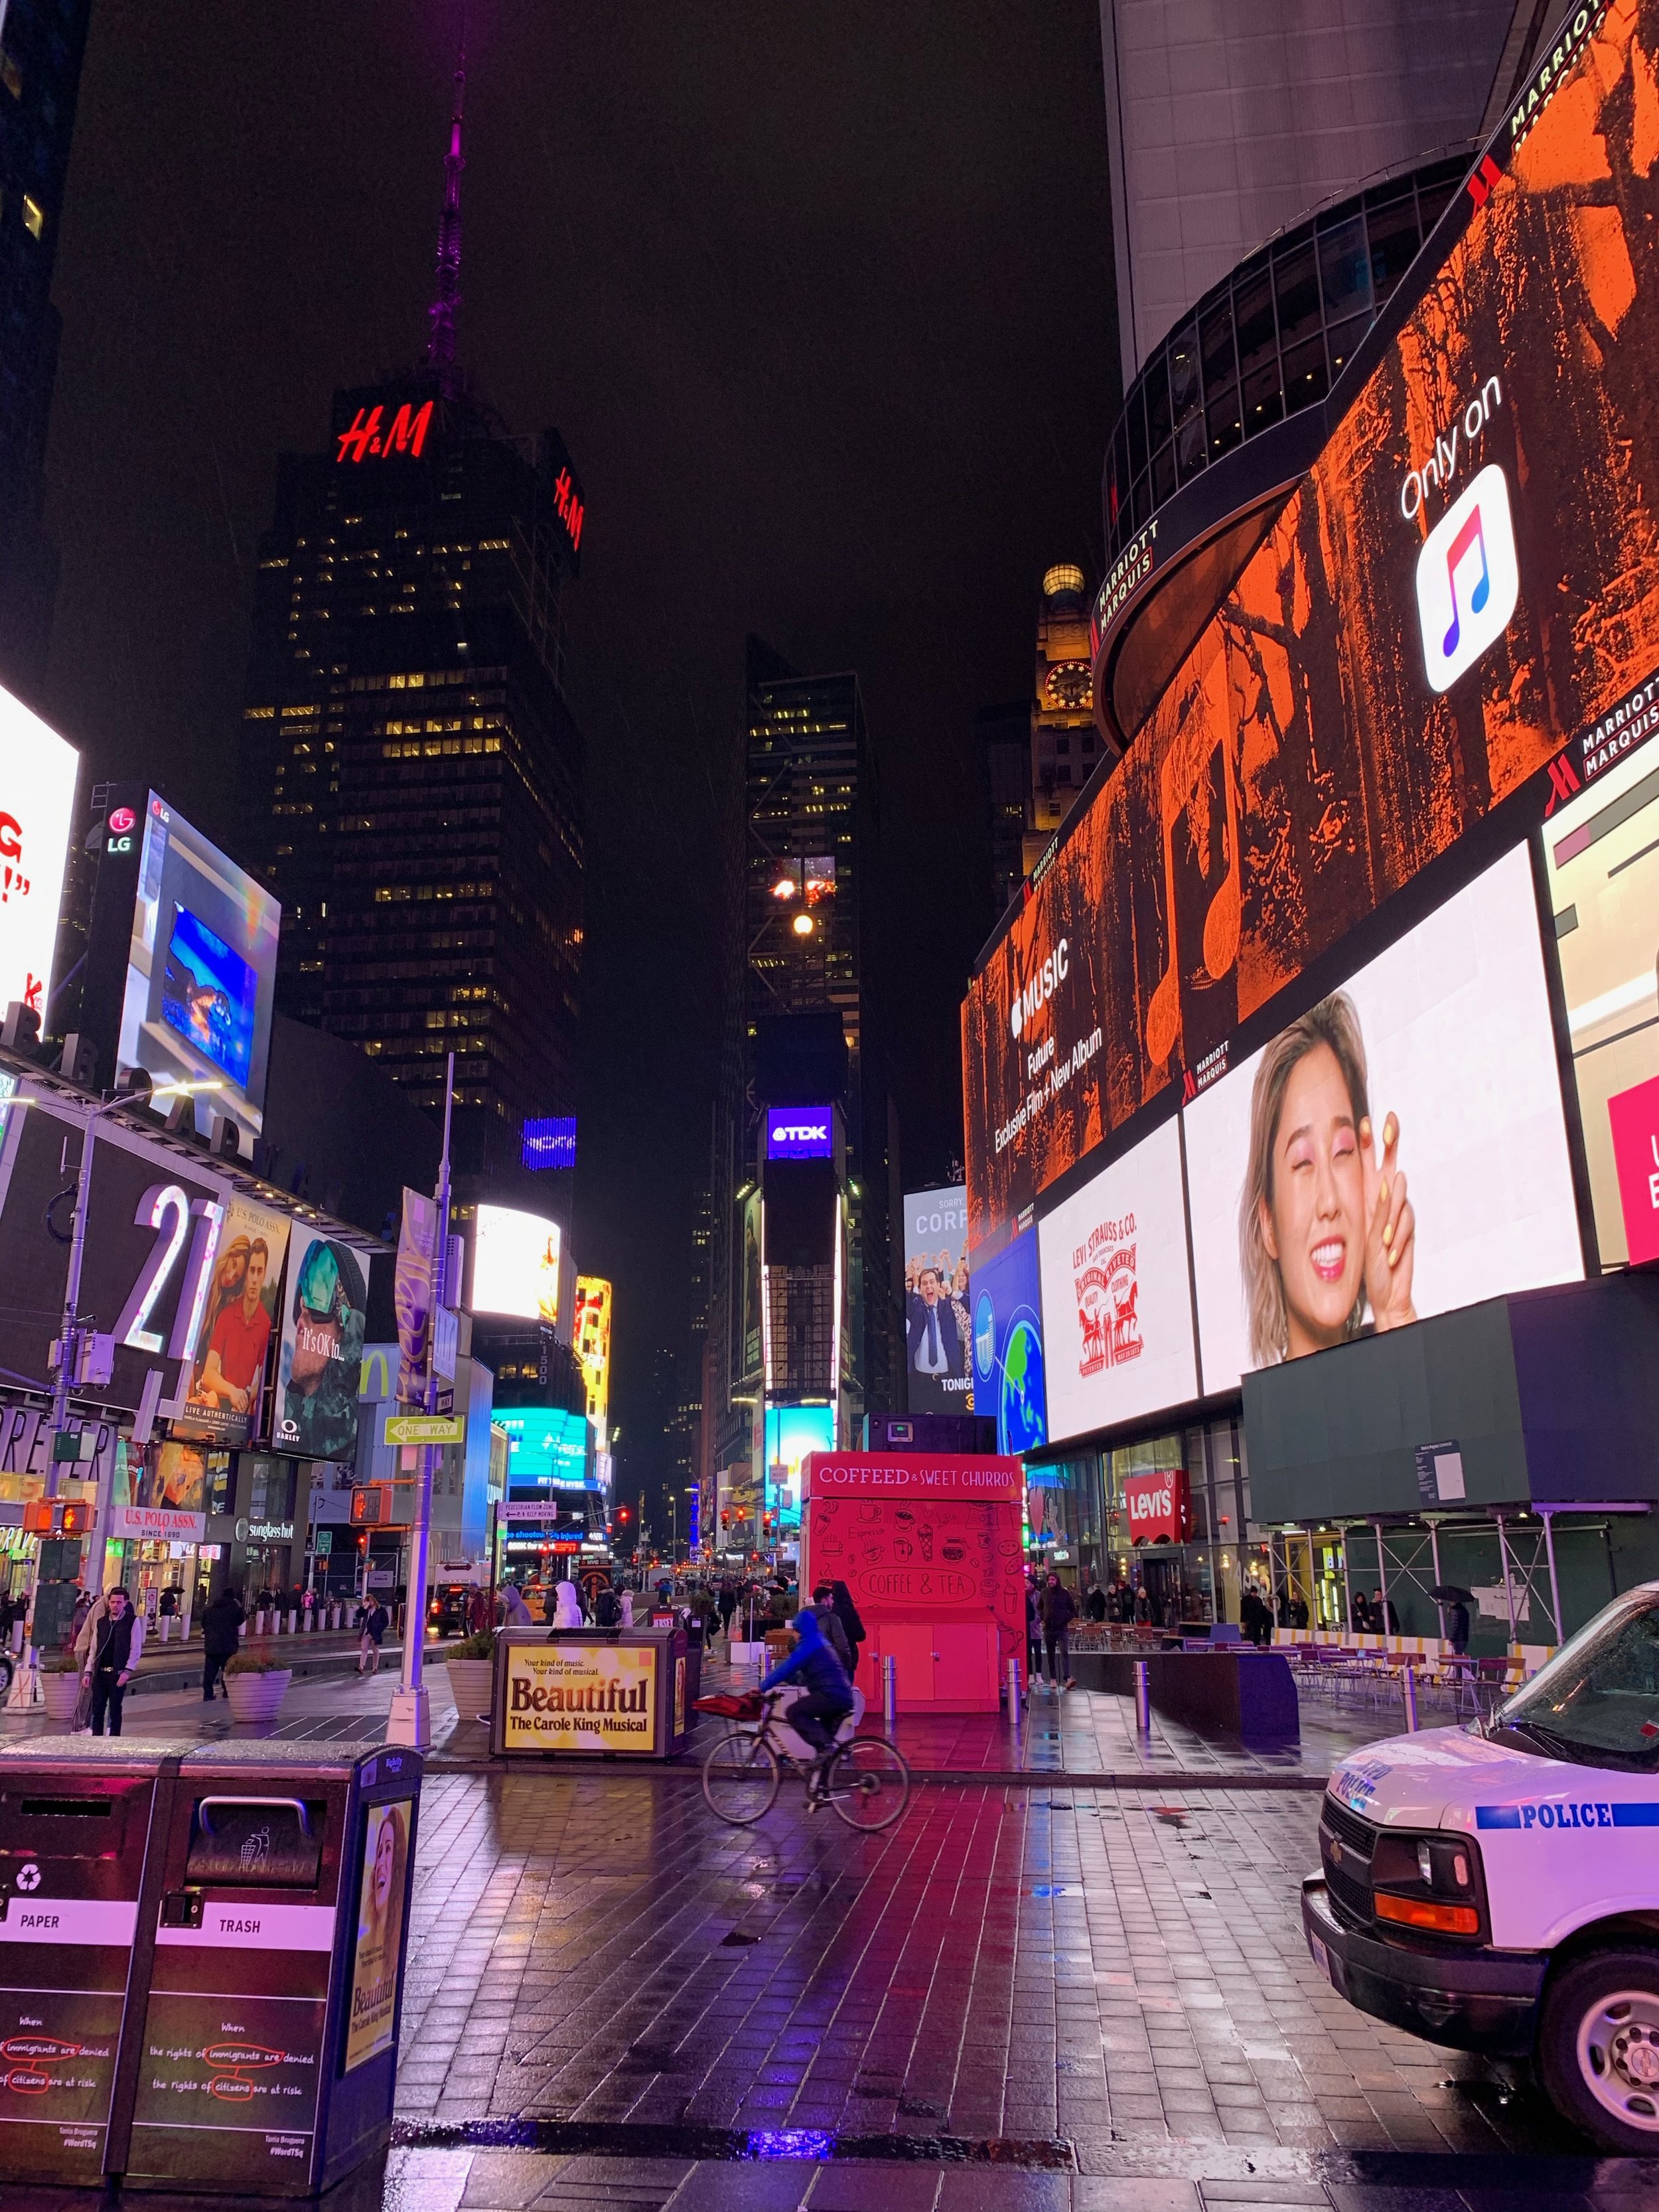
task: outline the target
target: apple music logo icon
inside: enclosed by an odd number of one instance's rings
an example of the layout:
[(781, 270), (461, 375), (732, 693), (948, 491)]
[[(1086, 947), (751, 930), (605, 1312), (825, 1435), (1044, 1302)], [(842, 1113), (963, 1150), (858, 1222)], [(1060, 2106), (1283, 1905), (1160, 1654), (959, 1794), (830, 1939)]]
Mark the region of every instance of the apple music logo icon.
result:
[(1431, 532), (1419, 554), (1416, 572), (1416, 589), (1425, 670), (1431, 690), (1443, 694), (1502, 635), (1514, 612), (1518, 596), (1518, 570), (1507, 482), (1503, 468), (1495, 464), (1483, 467)]

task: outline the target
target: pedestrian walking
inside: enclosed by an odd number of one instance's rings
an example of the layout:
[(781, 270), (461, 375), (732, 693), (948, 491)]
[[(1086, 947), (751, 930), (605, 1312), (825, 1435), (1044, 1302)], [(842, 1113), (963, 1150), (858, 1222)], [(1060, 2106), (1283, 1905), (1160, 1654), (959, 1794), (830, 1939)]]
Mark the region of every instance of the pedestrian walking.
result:
[(818, 1619), (821, 1633), (835, 1652), (850, 1681), (853, 1671), (853, 1657), (851, 1646), (843, 1625), (835, 1609), (833, 1588), (829, 1583), (817, 1584), (812, 1593), (813, 1607)]
[(507, 1627), (520, 1627), (532, 1625), (531, 1615), (521, 1590), (516, 1583), (510, 1581), (501, 1586), (498, 1599), (501, 1617), (501, 1625)]
[(82, 1683), (91, 1689), (90, 1721), (92, 1735), (101, 1737), (106, 1732), (115, 1737), (122, 1733), (122, 1709), (125, 1690), (137, 1668), (143, 1644), (144, 1624), (131, 1605), (125, 1589), (117, 1584), (106, 1594), (104, 1614), (94, 1632)]
[(1042, 1632), (1051, 1686), (1070, 1690), (1076, 1686), (1070, 1672), (1069, 1627), (1078, 1611), (1074, 1597), (1061, 1582), (1057, 1572), (1050, 1571), (1042, 1601)]
[(1106, 1593), (1100, 1585), (1097, 1578), (1091, 1578), (1091, 1583), (1085, 1602), (1085, 1610), (1091, 1623), (1098, 1625), (1105, 1623), (1108, 1610)]
[(389, 1624), (389, 1616), (384, 1605), (377, 1599), (366, 1601), (362, 1613), (360, 1646), (359, 1673), (373, 1675), (378, 1672), (381, 1644)]
[(601, 1628), (609, 1629), (619, 1626), (622, 1620), (622, 1608), (620, 1600), (613, 1589), (607, 1585), (601, 1588), (596, 1597), (593, 1609), (595, 1624)]
[(1453, 1653), (1459, 1656), (1466, 1656), (1469, 1639), (1471, 1621), (1468, 1606), (1460, 1600), (1453, 1602), (1445, 1611), (1448, 1637)]
[(203, 1693), (204, 1702), (212, 1702), (217, 1686), (228, 1698), (222, 1679), (226, 1663), (239, 1650), (240, 1631), (246, 1620), (246, 1613), (235, 1593), (228, 1587), (210, 1601), (202, 1614), (204, 1646)]
[(1026, 1589), (1026, 1626), (1028, 1653), (1028, 1673), (1034, 1680), (1041, 1677), (1042, 1650), (1039, 1586), (1033, 1579), (1028, 1583)]
[(853, 1599), (849, 1587), (844, 1580), (836, 1580), (830, 1585), (836, 1614), (847, 1638), (852, 1656), (847, 1668), (850, 1680), (855, 1680), (861, 1645), (866, 1640), (867, 1633)]
[(729, 1642), (731, 1632), (731, 1622), (738, 1603), (737, 1591), (730, 1577), (723, 1578), (720, 1586), (718, 1601), (721, 1633)]

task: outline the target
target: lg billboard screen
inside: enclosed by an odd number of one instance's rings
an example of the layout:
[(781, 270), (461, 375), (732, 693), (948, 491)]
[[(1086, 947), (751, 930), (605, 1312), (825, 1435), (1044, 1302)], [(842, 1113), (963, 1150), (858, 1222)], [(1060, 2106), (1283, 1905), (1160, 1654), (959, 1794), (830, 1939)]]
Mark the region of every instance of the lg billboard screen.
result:
[[(153, 792), (145, 813), (117, 1050), (119, 1066), (145, 1068), (156, 1083), (183, 1079), (216, 1085), (197, 1107), (199, 1125), (210, 1108), (233, 1117), (251, 1139), (262, 1130), (281, 913), (279, 902)], [(104, 826), (112, 865), (117, 838), (112, 820)]]
[(984, 962), (963, 1011), (971, 1247), (1002, 1240), (1025, 1208), (1168, 1086), (1202, 1076), (1208, 1057), (1532, 779), (1542, 806), (1602, 773), (1639, 728), (1638, 702), (1659, 669), (1659, 261), (1650, 246), (1650, 50), (1659, 45), (1659, 4), (1632, 3), (1586, 12), (1583, 37), (1540, 102), (1522, 101), (1481, 194), (1462, 197), (1427, 250), (1441, 264), (1402, 321), (1361, 346), (1321, 459), (1294, 489), (1139, 725), (1124, 761), (1070, 824), (1051, 864)]

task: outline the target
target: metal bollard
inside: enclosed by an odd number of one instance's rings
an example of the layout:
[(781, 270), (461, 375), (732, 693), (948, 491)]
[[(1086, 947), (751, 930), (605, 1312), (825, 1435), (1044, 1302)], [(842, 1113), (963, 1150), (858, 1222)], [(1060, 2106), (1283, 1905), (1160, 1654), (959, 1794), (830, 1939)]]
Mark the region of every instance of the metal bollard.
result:
[(1012, 1656), (1007, 1662), (1007, 1710), (1010, 1724), (1016, 1729), (1019, 1726), (1021, 1716), (1021, 1689), (1019, 1661)]
[(1147, 1662), (1144, 1659), (1134, 1662), (1136, 1723), (1138, 1733), (1150, 1735), (1152, 1725), (1149, 1668)]
[(1407, 1732), (1418, 1732), (1419, 1726), (1414, 1668), (1407, 1663), (1402, 1669), (1401, 1676)]
[(882, 1661), (884, 1728), (890, 1734), (895, 1729), (896, 1719), (896, 1664), (895, 1656), (886, 1656)]

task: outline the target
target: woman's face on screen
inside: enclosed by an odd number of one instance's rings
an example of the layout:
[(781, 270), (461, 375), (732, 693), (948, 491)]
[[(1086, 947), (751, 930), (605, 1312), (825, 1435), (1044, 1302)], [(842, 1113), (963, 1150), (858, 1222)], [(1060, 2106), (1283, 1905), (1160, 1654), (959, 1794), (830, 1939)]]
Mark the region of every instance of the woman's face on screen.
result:
[(1288, 1079), (1273, 1142), (1272, 1200), (1262, 1206), (1261, 1228), (1266, 1250), (1278, 1261), (1289, 1323), (1287, 1356), (1292, 1358), (1340, 1342), (1361, 1290), (1364, 1265), (1364, 1185), (1359, 1140), (1352, 1099), (1340, 1063), (1329, 1046), (1320, 1042), (1299, 1060)]

